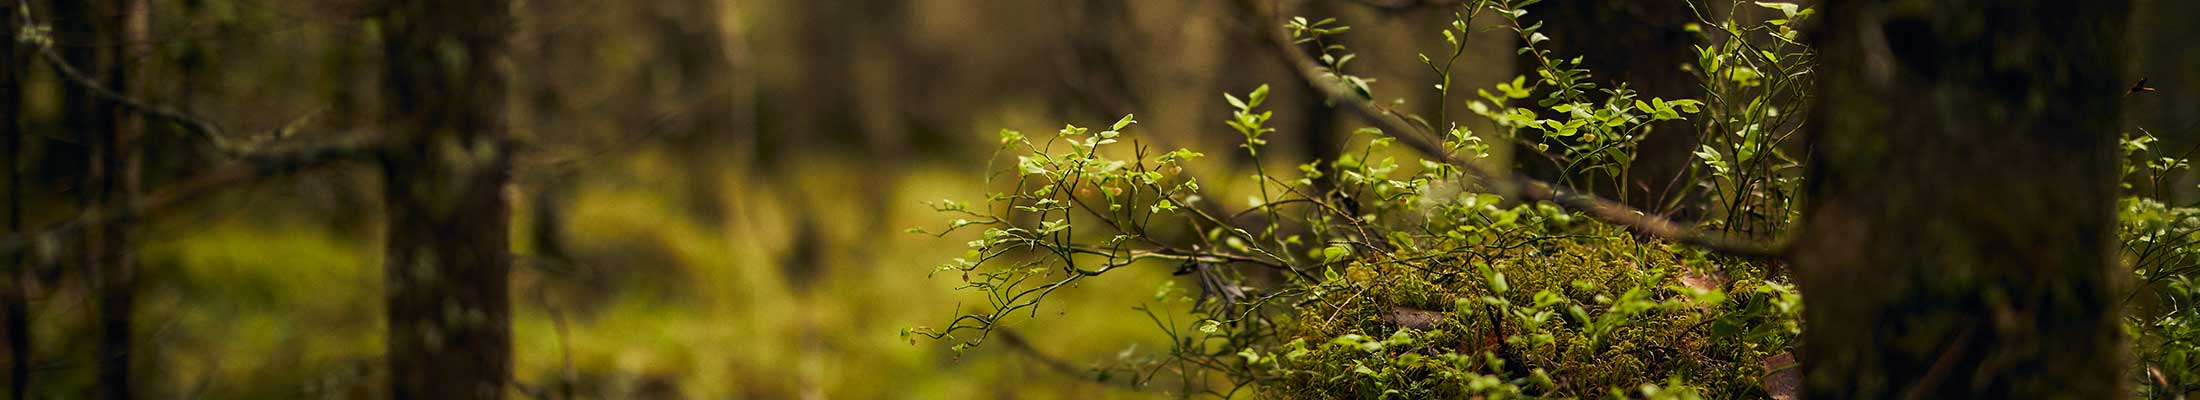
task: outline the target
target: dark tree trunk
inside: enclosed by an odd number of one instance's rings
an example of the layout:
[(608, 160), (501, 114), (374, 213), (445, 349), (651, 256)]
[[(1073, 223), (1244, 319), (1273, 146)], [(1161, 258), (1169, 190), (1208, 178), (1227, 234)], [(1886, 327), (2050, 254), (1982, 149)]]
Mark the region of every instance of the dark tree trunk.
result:
[(745, 88), (736, 61), (747, 63), (753, 60), (734, 60), (729, 53), (729, 39), (720, 17), (724, 14), (719, 0), (661, 1), (650, 13), (651, 24), (657, 27), (656, 37), (665, 43), (660, 51), (670, 62), (679, 88), (661, 88), (657, 91), (690, 107), (672, 127), (675, 133), (672, 142), (692, 169), (687, 181), (688, 209), (695, 221), (714, 227), (726, 221), (727, 214), (722, 199), (728, 169), (749, 167), (745, 165), (726, 165), (728, 147), (746, 145), (737, 139), (748, 130), (745, 103), (752, 94)]
[(390, 0), (384, 17), (387, 97), (387, 131), (399, 144), (382, 154), (386, 204), (389, 221), (385, 265), (388, 321), (387, 348), (393, 398), (407, 399), (501, 398), (509, 382), (511, 364), (507, 273), (510, 267), (507, 200), (503, 194), (509, 163), (503, 108), (507, 89), (505, 73), (498, 68), (514, 23), (507, 3), (500, 0), (456, 1)]
[[(1640, 98), (1701, 99), (1705, 93), (1695, 77), (1682, 67), (1694, 63), (1694, 36), (1683, 29), (1695, 19), (1688, 3), (1681, 0), (1553, 0), (1540, 3), (1529, 10), (1526, 23), (1543, 22), (1542, 32), (1551, 32), (1551, 41), (1541, 43), (1561, 61), (1581, 56), (1580, 68), (1587, 69), (1600, 88), (1613, 88), (1624, 82)], [(1675, 177), (1688, 171), (1691, 153), (1699, 139), (1690, 122), (1677, 120), (1654, 123), (1650, 134), (1641, 142), (1626, 178), (1602, 175), (1574, 177), (1582, 189), (1623, 201), (1639, 209), (1662, 213), (1670, 197), (1683, 194), (1689, 181)], [(1555, 182), (1564, 181), (1558, 166), (1529, 148), (1517, 146), (1515, 159), (1529, 175)], [(1519, 58), (1518, 71), (1533, 80), (1538, 64), (1529, 57)]]
[[(62, 142), (74, 142), (76, 151), (53, 161), (59, 169), (72, 171), (73, 185), (63, 190), (73, 194), (79, 208), (87, 210), (101, 206), (100, 192), (105, 183), (103, 160), (106, 155), (104, 141), (113, 127), (113, 109), (90, 92), (74, 85), (61, 85), (62, 114), (59, 133), (65, 138)], [(57, 1), (50, 1), (53, 46), (64, 61), (78, 68), (93, 79), (104, 79), (110, 63), (103, 58), (108, 55), (98, 51), (98, 44), (112, 41), (103, 25), (112, 22), (101, 17), (103, 7), (111, 3), (103, 0)], [(65, 253), (63, 267), (54, 271), (57, 275), (64, 270), (81, 272), (92, 282), (88, 290), (94, 297), (95, 308), (104, 303), (97, 296), (102, 293), (100, 279), (93, 277), (102, 266), (99, 255), (104, 254), (103, 230), (91, 229)], [(96, 340), (92, 362), (97, 381), (103, 382), (110, 363), (105, 340)], [(92, 320), (92, 335), (104, 338), (104, 327), (95, 315)], [(109, 390), (102, 387), (97, 392), (78, 394), (85, 397), (102, 395)]]
[[(137, 397), (132, 370), (135, 358), (133, 319), (137, 294), (136, 223), (116, 223), (103, 226), (105, 261), (98, 266), (98, 282), (101, 287), (100, 314), (102, 329), (102, 345), (106, 354), (101, 365), (102, 384), (107, 387), (109, 399), (131, 399)], [(117, 109), (111, 137), (101, 142), (109, 147), (105, 158), (108, 186), (103, 192), (105, 208), (122, 209), (137, 203), (142, 189), (142, 152), (139, 143), (147, 123), (144, 119)], [(108, 84), (130, 96), (143, 98), (141, 79), (134, 79), (126, 72), (128, 63), (150, 50), (150, 5), (148, 0), (113, 0), (117, 9), (117, 42), (106, 48), (111, 62)]]
[[(2134, 93), (2127, 98), (2125, 113), (2127, 126), (2147, 129), (2162, 140), (2161, 148), (2184, 149), (2200, 146), (2200, 51), (2192, 51), (2191, 38), (2200, 37), (2200, 25), (2192, 22), (2200, 19), (2200, 2), (2185, 0), (2135, 0), (2131, 36), (2130, 69), (2148, 80), (2147, 86), (2160, 89), (2154, 92)], [(2143, 190), (2159, 190), (2168, 195), (2171, 204), (2186, 204), (2200, 198), (2194, 190), (2200, 181), (2200, 174), (2184, 173), (2183, 179), (2160, 183), (2168, 188), (2153, 188), (2148, 181), (2131, 182)]]
[[(16, 0), (0, 4), (10, 11), (0, 11), (0, 46), (0, 166), (4, 166), (5, 192), (4, 207), (7, 233), (11, 235), (21, 232), (20, 211), (21, 177), (17, 171), (22, 143), (22, 78), (27, 58), (16, 36), (18, 26), (13, 11), (18, 9)], [(0, 289), (0, 301), (4, 301), (5, 332), (0, 332), (6, 336), (8, 399), (27, 399), (32, 355), (28, 312), (28, 298), (32, 276), (21, 252), (14, 252), (0, 268), (6, 271), (6, 287)]]
[[(130, 371), (133, 357), (131, 321), (135, 293), (134, 223), (114, 222), (87, 231), (81, 254), (96, 306), (98, 349), (95, 362), (99, 397), (111, 399), (135, 398)], [(142, 123), (112, 103), (72, 86), (64, 93), (69, 115), (64, 123), (88, 148), (87, 166), (82, 185), (78, 187), (80, 200), (87, 207), (99, 209), (119, 209), (135, 202), (139, 187), (135, 134)], [(57, 3), (55, 17), (62, 41), (65, 58), (105, 86), (129, 94), (132, 87), (124, 65), (134, 43), (142, 43), (148, 5), (141, 0), (95, 0)]]
[(1855, 0), (1828, 3), (1821, 43), (1820, 100), (1810, 126), (1813, 143), (1804, 230), (1791, 256), (1807, 303), (1803, 358), (1808, 398), (2114, 398), (2126, 396), (2115, 294), (2119, 270), (2114, 263), (2117, 116), (2124, 83), (2120, 78), (2128, 0), (2084, 2), (2024, 0), (1913, 1)]
[[(1343, 149), (1340, 140), (1341, 132), (1335, 132), (1337, 110), (1326, 100), (1325, 95), (1312, 90), (1304, 90), (1300, 100), (1304, 102), (1298, 111), (1302, 118), (1299, 129), (1302, 140), (1301, 144), (1303, 157), (1299, 162), (1320, 162), (1324, 168), (1331, 168)], [(1306, 6), (1308, 15), (1335, 15), (1328, 3), (1315, 2)], [(1333, 186), (1329, 179), (1315, 180), (1315, 194), (1327, 193)]]
[[(1338, 124), (1336, 107), (1328, 101), (1325, 93), (1301, 86), (1283, 89), (1280, 93), (1300, 93), (1298, 95), (1271, 101), (1272, 107), (1289, 110), (1295, 104), (1296, 128), (1286, 130), (1285, 134), (1296, 135), (1299, 139), (1297, 144), (1299, 156), (1293, 163), (1319, 163), (1322, 168), (1333, 171), (1334, 163), (1341, 154), (1343, 145), (1340, 140), (1347, 133), (1335, 131)], [(1326, 16), (1337, 15), (1337, 10), (1327, 2), (1310, 2), (1302, 7), (1302, 14), (1313, 16)], [(1313, 193), (1325, 196), (1335, 187), (1331, 179), (1313, 179)], [(1228, 68), (1242, 68), (1242, 66), (1227, 63), (1222, 67), (1227, 73), (1243, 75), (1243, 71), (1233, 71)], [(1338, 198), (1327, 201), (1350, 204)], [(1260, 41), (1260, 36), (1252, 36), (1249, 40)]]

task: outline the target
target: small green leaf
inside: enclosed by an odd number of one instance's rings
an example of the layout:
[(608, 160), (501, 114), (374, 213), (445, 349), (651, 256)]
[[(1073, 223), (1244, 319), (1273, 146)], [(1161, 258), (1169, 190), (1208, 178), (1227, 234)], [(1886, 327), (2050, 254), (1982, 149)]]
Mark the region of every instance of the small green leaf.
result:
[(1113, 124), (1111, 130), (1118, 131), (1123, 129), (1136, 122), (1133, 118), (1133, 114), (1127, 114), (1121, 119)]
[(1766, 8), (1781, 11), (1786, 17), (1791, 18), (1795, 17), (1800, 12), (1800, 6), (1792, 3), (1770, 2), (1761, 2), (1754, 2), (1755, 5)]
[(1245, 348), (1236, 354), (1246, 359), (1247, 364), (1256, 364), (1263, 358), (1251, 348)]
[(1349, 246), (1342, 244), (1336, 244), (1323, 248), (1321, 253), (1325, 263), (1335, 262), (1346, 258), (1352, 256), (1352, 251)]
[(1018, 164), (1019, 170), (1022, 174), (1027, 175), (1042, 174), (1047, 172), (1042, 160), (1027, 156), (1018, 156)]

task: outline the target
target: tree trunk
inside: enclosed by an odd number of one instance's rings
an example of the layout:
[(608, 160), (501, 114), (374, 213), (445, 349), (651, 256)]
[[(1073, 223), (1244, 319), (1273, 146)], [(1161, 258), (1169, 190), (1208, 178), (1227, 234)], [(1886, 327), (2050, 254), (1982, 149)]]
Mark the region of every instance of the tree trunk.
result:
[[(107, 387), (107, 398), (119, 400), (136, 398), (135, 381), (132, 374), (134, 351), (133, 319), (137, 294), (136, 223), (114, 223), (103, 226), (105, 262), (99, 266), (99, 283), (101, 287), (100, 314), (105, 352), (101, 366), (102, 384)], [(142, 153), (139, 143), (146, 124), (145, 119), (117, 108), (113, 130), (103, 143), (108, 146), (106, 158), (108, 187), (103, 194), (107, 209), (122, 209), (138, 202), (142, 187)], [(112, 62), (108, 84), (129, 96), (143, 98), (141, 79), (132, 79), (127, 71), (128, 62), (150, 51), (150, 5), (147, 0), (113, 0), (117, 9), (117, 42), (105, 48)]]
[(501, 398), (509, 380), (511, 365), (507, 274), (510, 267), (507, 200), (503, 194), (509, 163), (503, 112), (507, 79), (498, 66), (514, 23), (506, 1), (389, 0), (384, 17), (387, 97), (387, 131), (398, 144), (382, 154), (386, 204), (389, 221), (385, 264), (388, 322), (387, 349), (393, 398), (404, 399)]
[[(0, 38), (6, 40), (0, 47), (0, 77), (0, 166), (4, 166), (5, 192), (4, 206), (7, 234), (14, 235), (21, 231), (20, 195), (22, 183), (17, 168), (22, 141), (22, 77), (27, 58), (15, 34), (19, 31), (13, 11), (19, 9), (17, 1), (1, 3), (9, 11), (0, 11)], [(0, 268), (5, 270), (6, 287), (0, 289), (0, 301), (4, 301), (5, 332), (7, 355), (8, 399), (26, 399), (28, 393), (31, 358), (28, 300), (32, 276), (21, 252), (14, 252)]]
[[(1323, 168), (1330, 168), (1333, 173), (1334, 163), (1342, 151), (1342, 145), (1340, 138), (1344, 133), (1335, 131), (1337, 110), (1322, 93), (1312, 90), (1303, 90), (1299, 100), (1303, 102), (1297, 112), (1302, 118), (1298, 131), (1301, 136), (1302, 158), (1298, 163), (1319, 162)], [(1335, 15), (1335, 11), (1324, 2), (1315, 2), (1305, 5), (1307, 15)], [(1333, 188), (1332, 181), (1327, 179), (1314, 180), (1314, 194), (1324, 194)]]
[[(2126, 127), (2146, 128), (2161, 139), (2160, 148), (2185, 149), (2200, 145), (2200, 94), (2200, 59), (2200, 51), (2192, 51), (2191, 38), (2200, 36), (2200, 25), (2191, 22), (2200, 19), (2200, 2), (2185, 0), (2136, 0), (2134, 4), (2131, 42), (2134, 53), (2129, 55), (2132, 69), (2148, 80), (2147, 87), (2161, 88), (2157, 92), (2132, 94), (2126, 99)], [(2156, 189), (2148, 181), (2133, 182), (2142, 190), (2158, 190), (2168, 195), (2164, 200), (2172, 204), (2186, 204), (2200, 199), (2200, 193), (2193, 190), (2200, 185), (2200, 174), (2186, 173), (2180, 179), (2159, 183), (2170, 187)]]
[[(90, 229), (84, 239), (81, 255), (95, 301), (98, 351), (95, 362), (99, 397), (111, 399), (135, 398), (130, 371), (133, 357), (131, 320), (135, 291), (134, 224), (120, 221)], [(87, 208), (118, 209), (135, 202), (139, 187), (135, 134), (143, 123), (117, 106), (72, 85), (63, 95), (68, 108), (65, 124), (88, 148), (87, 167), (78, 197)], [(105, 86), (130, 95), (132, 87), (124, 66), (135, 43), (142, 43), (148, 11), (143, 0), (58, 1), (55, 18), (62, 39), (74, 42), (60, 42), (65, 58)]]
[(2119, 78), (2128, 1), (1964, 0), (1937, 1), (1853, 0), (1828, 3), (1821, 43), (1820, 102), (1810, 126), (1813, 143), (1804, 230), (1790, 256), (1808, 302), (1802, 362), (1809, 398), (2115, 398), (2129, 395), (2119, 374), (2124, 368), (2115, 289), (2119, 270), (2114, 264), (2117, 113), (2125, 83)]
[[(1581, 56), (1580, 68), (1589, 70), (1593, 82), (1602, 88), (1614, 88), (1625, 82), (1639, 98), (1700, 99), (1705, 95), (1696, 78), (1682, 67), (1694, 62), (1694, 37), (1683, 28), (1694, 19), (1688, 3), (1681, 0), (1551, 0), (1534, 5), (1524, 22), (1544, 24), (1543, 32), (1552, 32), (1551, 40), (1541, 44), (1562, 61)], [(1623, 201), (1639, 209), (1661, 213), (1672, 196), (1680, 196), (1691, 182), (1675, 177), (1687, 171), (1698, 138), (1690, 122), (1677, 120), (1653, 123), (1647, 137), (1638, 144), (1637, 154), (1624, 181), (1619, 177), (1598, 175), (1574, 177), (1584, 190)], [(1564, 182), (1558, 167), (1531, 148), (1515, 146), (1515, 159), (1527, 174), (1553, 182)], [(1520, 57), (1517, 69), (1534, 81), (1538, 66), (1532, 58)], [(1591, 93), (1599, 102), (1603, 93)]]

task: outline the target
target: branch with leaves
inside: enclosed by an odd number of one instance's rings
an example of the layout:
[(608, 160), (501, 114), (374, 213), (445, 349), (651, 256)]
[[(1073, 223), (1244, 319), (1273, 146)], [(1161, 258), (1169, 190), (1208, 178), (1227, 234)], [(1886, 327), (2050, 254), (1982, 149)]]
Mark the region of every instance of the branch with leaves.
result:
[(1575, 192), (1519, 174), (1506, 173), (1475, 160), (1462, 159), (1430, 138), (1434, 135), (1400, 117), (1398, 113), (1373, 104), (1364, 96), (1353, 92), (1334, 74), (1299, 47), (1297, 39), (1280, 24), (1280, 7), (1264, 7), (1261, 0), (1237, 0), (1238, 5), (1256, 20), (1252, 24), (1270, 48), (1310, 88), (1324, 94), (1334, 102), (1414, 150), (1459, 168), (1501, 193), (1513, 194), (1524, 200), (1549, 202), (1582, 212), (1593, 219), (1626, 227), (1635, 232), (1662, 240), (1702, 247), (1728, 255), (1759, 258), (1777, 258), (1785, 252), (1785, 243), (1765, 243), (1757, 240), (1692, 229), (1688, 226), (1626, 205), (1589, 194)]
[[(950, 341), (958, 354), (1000, 332), (1013, 347), (1012, 326), (1035, 317), (1047, 296), (1140, 261), (1177, 272), (1138, 306), (1170, 342), (1141, 359), (1132, 348), (1117, 357), (1140, 377), (1173, 370), (1183, 395), (1231, 398), (1246, 388), (1313, 397), (1580, 397), (1631, 387), (1655, 397), (1646, 371), (1712, 367), (1698, 382), (1658, 381), (1680, 391), (1699, 383), (1736, 397), (1755, 385), (1754, 363), (1786, 349), (1799, 331), (1798, 297), (1769, 266), (1740, 256), (1777, 257), (1780, 248), (1707, 232), (1719, 225), (1687, 226), (1610, 201), (1487, 166), (1491, 138), (1530, 144), (1571, 171), (1598, 171), (1620, 177), (1650, 125), (1702, 112), (1703, 100), (1638, 97), (1624, 84), (1602, 89), (1583, 67), (1536, 44), (1548, 39), (1520, 17), (1531, 0), (1461, 2), (1444, 34), (1451, 47), (1420, 61), (1441, 78), (1434, 94), (1448, 104), (1455, 93), (1449, 78), (1479, 12), (1496, 12), (1538, 60), (1535, 72), (1479, 94), (1466, 108), (1496, 124), (1495, 136), (1478, 136), (1441, 113), (1432, 120), (1375, 106), (1372, 81), (1344, 71), (1354, 56), (1335, 36), (1352, 29), (1330, 17), (1280, 19), (1259, 0), (1244, 0), (1266, 44), (1292, 66), (1297, 80), (1370, 122), (1352, 136), (1364, 144), (1297, 165), (1297, 172), (1275, 167), (1267, 144), (1283, 131), (1270, 125), (1269, 86), (1222, 94), (1232, 111), (1224, 123), (1240, 135), (1252, 184), (1217, 185), (1214, 193), (1245, 198), (1244, 209), (1210, 213), (1197, 206), (1220, 207), (1179, 164), (1200, 154), (1184, 148), (1157, 157), (1141, 148), (1122, 150), (1130, 117), (1105, 128), (1066, 127), (1053, 136), (1001, 132), (1002, 151), (1014, 153), (1014, 189), (989, 179), (984, 207), (948, 200), (933, 206), (950, 217), (949, 230), (968, 227), (986, 231), (968, 241), (965, 255), (934, 269), (935, 275), (962, 276), (962, 290), (984, 300), (959, 303), (944, 327), (908, 327), (903, 337)], [(1288, 272), (1267, 281), (1246, 279), (1249, 266)], [(1419, 154), (1389, 155), (1383, 150), (1401, 142)]]

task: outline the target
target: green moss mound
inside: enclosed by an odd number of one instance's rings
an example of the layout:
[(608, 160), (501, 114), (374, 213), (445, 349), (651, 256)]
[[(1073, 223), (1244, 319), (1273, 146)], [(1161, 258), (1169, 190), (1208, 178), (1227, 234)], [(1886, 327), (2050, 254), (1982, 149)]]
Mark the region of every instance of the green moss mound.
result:
[[(1693, 393), (1721, 398), (1763, 398), (1767, 360), (1789, 351), (1797, 333), (1795, 292), (1777, 279), (1767, 280), (1763, 265), (1742, 262), (1714, 263), (1615, 234), (1582, 239), (1541, 240), (1507, 249), (1479, 248), (1480, 253), (1431, 256), (1407, 253), (1356, 263), (1296, 305), (1290, 340), (1265, 360), (1250, 361), (1251, 368), (1265, 368), (1274, 378), (1261, 397), (1314, 398), (1626, 397)], [(1402, 260), (1431, 259), (1425, 264)]]

